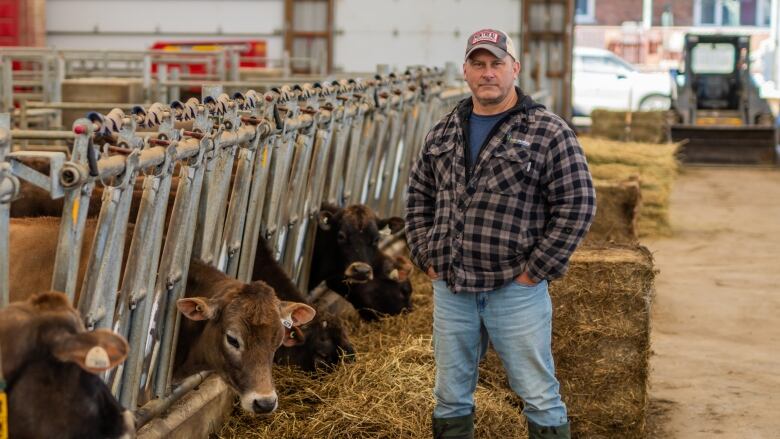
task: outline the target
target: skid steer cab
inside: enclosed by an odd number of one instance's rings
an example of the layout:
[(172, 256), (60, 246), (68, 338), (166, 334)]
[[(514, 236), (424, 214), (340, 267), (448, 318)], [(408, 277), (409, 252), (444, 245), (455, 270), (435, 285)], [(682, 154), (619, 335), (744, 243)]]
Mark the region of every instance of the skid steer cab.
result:
[(681, 157), (685, 163), (720, 164), (777, 164), (776, 149), (776, 134), (774, 118), (767, 102), (760, 97), (758, 89), (749, 72), (750, 37), (735, 35), (700, 35), (688, 34), (685, 38), (683, 63), (676, 76), (676, 85), (672, 97), (672, 108), (676, 121), (671, 127), (672, 141), (683, 142)]

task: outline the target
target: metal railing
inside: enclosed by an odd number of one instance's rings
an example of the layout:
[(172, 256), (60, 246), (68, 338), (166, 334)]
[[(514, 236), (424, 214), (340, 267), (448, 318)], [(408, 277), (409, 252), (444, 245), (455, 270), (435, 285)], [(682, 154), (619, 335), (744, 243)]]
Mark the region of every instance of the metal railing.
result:
[[(365, 201), (384, 215), (401, 214), (405, 181), (431, 123), (468, 93), (467, 89), (447, 87), (440, 70), (418, 69), (406, 73), (340, 81), (281, 86), (262, 94), (252, 90), (228, 96), (217, 87), (204, 87), (202, 98), (103, 113), (92, 112), (72, 125), (73, 144), (69, 159), (62, 152), (10, 152), (11, 132), (7, 114), (0, 121), (0, 301), (8, 303), (9, 206), (22, 180), (48, 190), (53, 198), (65, 198), (51, 289), (65, 292), (75, 303), (89, 328), (111, 328), (127, 338), (132, 349), (123, 365), (105, 377), (122, 404), (137, 411), (144, 421), (167, 407), (184, 389), (171, 387), (179, 318), (175, 304), (183, 295), (191, 257), (197, 257), (243, 281), (250, 282), (258, 239), (261, 234), (271, 243), (275, 257), (305, 291), (319, 207), (323, 201), (341, 205)], [(81, 285), (77, 285), (79, 258), (87, 224), (87, 207), (95, 185), (105, 186), (86, 273)], [(23, 158), (32, 156), (49, 160), (50, 172), (47, 176), (23, 165)], [(137, 217), (129, 218), (134, 186), (143, 190)], [(181, 384), (192, 388), (205, 374)], [(103, 145), (95, 144), (96, 136), (111, 140)], [(174, 196), (172, 210), (167, 214), (169, 198)]]
[[(242, 61), (265, 63), (271, 71), (284, 78), (291, 77), (291, 62), (307, 63), (315, 71), (322, 71), (322, 60), (290, 57), (289, 52), (284, 52), (281, 58), (263, 57), (240, 57), (240, 45), (236, 47), (228, 46), (208, 51), (186, 50), (169, 51), (165, 50), (60, 50), (45, 48), (15, 47), (3, 47), (0, 51), (0, 111), (9, 112), (23, 101), (48, 102), (60, 102), (62, 98), (62, 83), (67, 79), (97, 77), (108, 78), (141, 78), (145, 102), (166, 101), (165, 94), (174, 94), (183, 86), (199, 86), (205, 82), (212, 81), (223, 84), (227, 81), (237, 83), (242, 81), (240, 65)], [(171, 100), (178, 99), (178, 95), (172, 95)]]

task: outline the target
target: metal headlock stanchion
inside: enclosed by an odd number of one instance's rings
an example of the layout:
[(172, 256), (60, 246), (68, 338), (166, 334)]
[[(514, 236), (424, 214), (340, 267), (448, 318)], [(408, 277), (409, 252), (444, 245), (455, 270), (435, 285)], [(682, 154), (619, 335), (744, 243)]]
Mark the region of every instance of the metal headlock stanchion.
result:
[[(420, 68), (401, 74), (378, 75), (368, 80), (352, 79), (276, 87), (262, 94), (253, 90), (229, 95), (212, 86), (203, 88), (202, 99), (112, 109), (104, 114), (93, 112), (75, 122), (70, 132), (11, 131), (7, 114), (0, 123), (0, 306), (8, 302), (9, 204), (18, 192), (20, 180), (45, 190), (54, 198), (65, 198), (51, 288), (65, 292), (78, 309), (89, 328), (110, 328), (128, 339), (130, 350), (126, 362), (103, 376), (123, 405), (136, 410), (140, 426), (166, 409), (178, 396), (200, 384), (209, 373), (196, 374), (172, 386), (180, 317), (175, 302), (183, 296), (191, 257), (198, 257), (241, 281), (251, 281), (258, 239), (263, 236), (271, 246), (274, 256), (303, 290), (307, 285), (319, 209), (323, 202), (339, 205), (366, 202), (384, 215), (402, 212), (403, 186), (431, 123), (465, 93), (461, 90), (445, 97), (442, 71)], [(12, 132), (24, 139), (73, 140), (69, 158), (64, 152), (26, 151), (10, 152)], [(86, 220), (94, 186), (103, 186), (98, 219)], [(50, 165), (46, 175), (24, 164), (31, 158)], [(89, 242), (87, 267), (79, 267), (83, 243)]]

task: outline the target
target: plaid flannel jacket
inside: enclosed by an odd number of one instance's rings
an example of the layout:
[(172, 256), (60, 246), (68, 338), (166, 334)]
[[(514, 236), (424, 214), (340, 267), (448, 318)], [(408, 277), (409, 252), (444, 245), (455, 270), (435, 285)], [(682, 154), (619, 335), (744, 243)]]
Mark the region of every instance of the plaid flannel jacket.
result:
[(518, 103), (494, 128), (483, 146), (471, 170), (466, 167), (468, 121), (473, 105), (470, 98), (461, 101), (452, 112), (436, 124), (428, 134), (420, 156), (413, 167), (408, 185), (405, 218), (407, 239), (413, 261), (424, 271), (431, 265), (453, 292), (481, 292), (500, 288), (527, 270), (532, 280), (555, 279), (566, 273), (570, 256), (589, 229), (596, 211), (595, 193), (585, 156), (574, 133), (561, 119), (518, 90)]

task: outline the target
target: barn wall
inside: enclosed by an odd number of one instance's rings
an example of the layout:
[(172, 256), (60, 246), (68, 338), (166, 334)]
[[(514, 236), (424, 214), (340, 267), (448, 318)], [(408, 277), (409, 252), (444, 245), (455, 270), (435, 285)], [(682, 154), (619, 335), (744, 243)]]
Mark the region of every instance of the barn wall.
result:
[[(283, 50), (283, 32), (284, 0), (140, 0), (130, 1), (114, 0), (48, 0), (46, 8), (47, 44), (58, 48), (93, 49), (143, 49), (160, 40), (225, 39), (263, 38), (267, 40), (269, 57), (281, 57)], [(374, 71), (377, 64), (384, 63), (400, 69), (412, 64), (441, 65), (448, 61), (461, 62), (465, 40), (470, 32), (485, 27), (498, 27), (518, 38), (521, 0), (492, 0), (485, 2), (458, 0), (335, 0), (334, 68), (348, 71)], [(212, 37), (204, 34), (223, 35)]]
[[(283, 0), (136, 0), (132, 1), (114, 0), (47, 0), (47, 45), (63, 49), (76, 49), (141, 50), (149, 47), (156, 41), (169, 40), (176, 41), (209, 39), (207, 40), (264, 39), (268, 42), (268, 54), (272, 57), (282, 57), (282, 32)], [(72, 20), (75, 15), (79, 20)]]
[(520, 0), (493, 0), (486, 2), (459, 0), (337, 0), (336, 9), (334, 65), (349, 70), (367, 71), (373, 69), (377, 63), (385, 63), (396, 68), (404, 68), (410, 64), (441, 65), (448, 61), (462, 63), (465, 48), (465, 40), (472, 31), (487, 27), (496, 27), (504, 30), (518, 40), (520, 27)]

